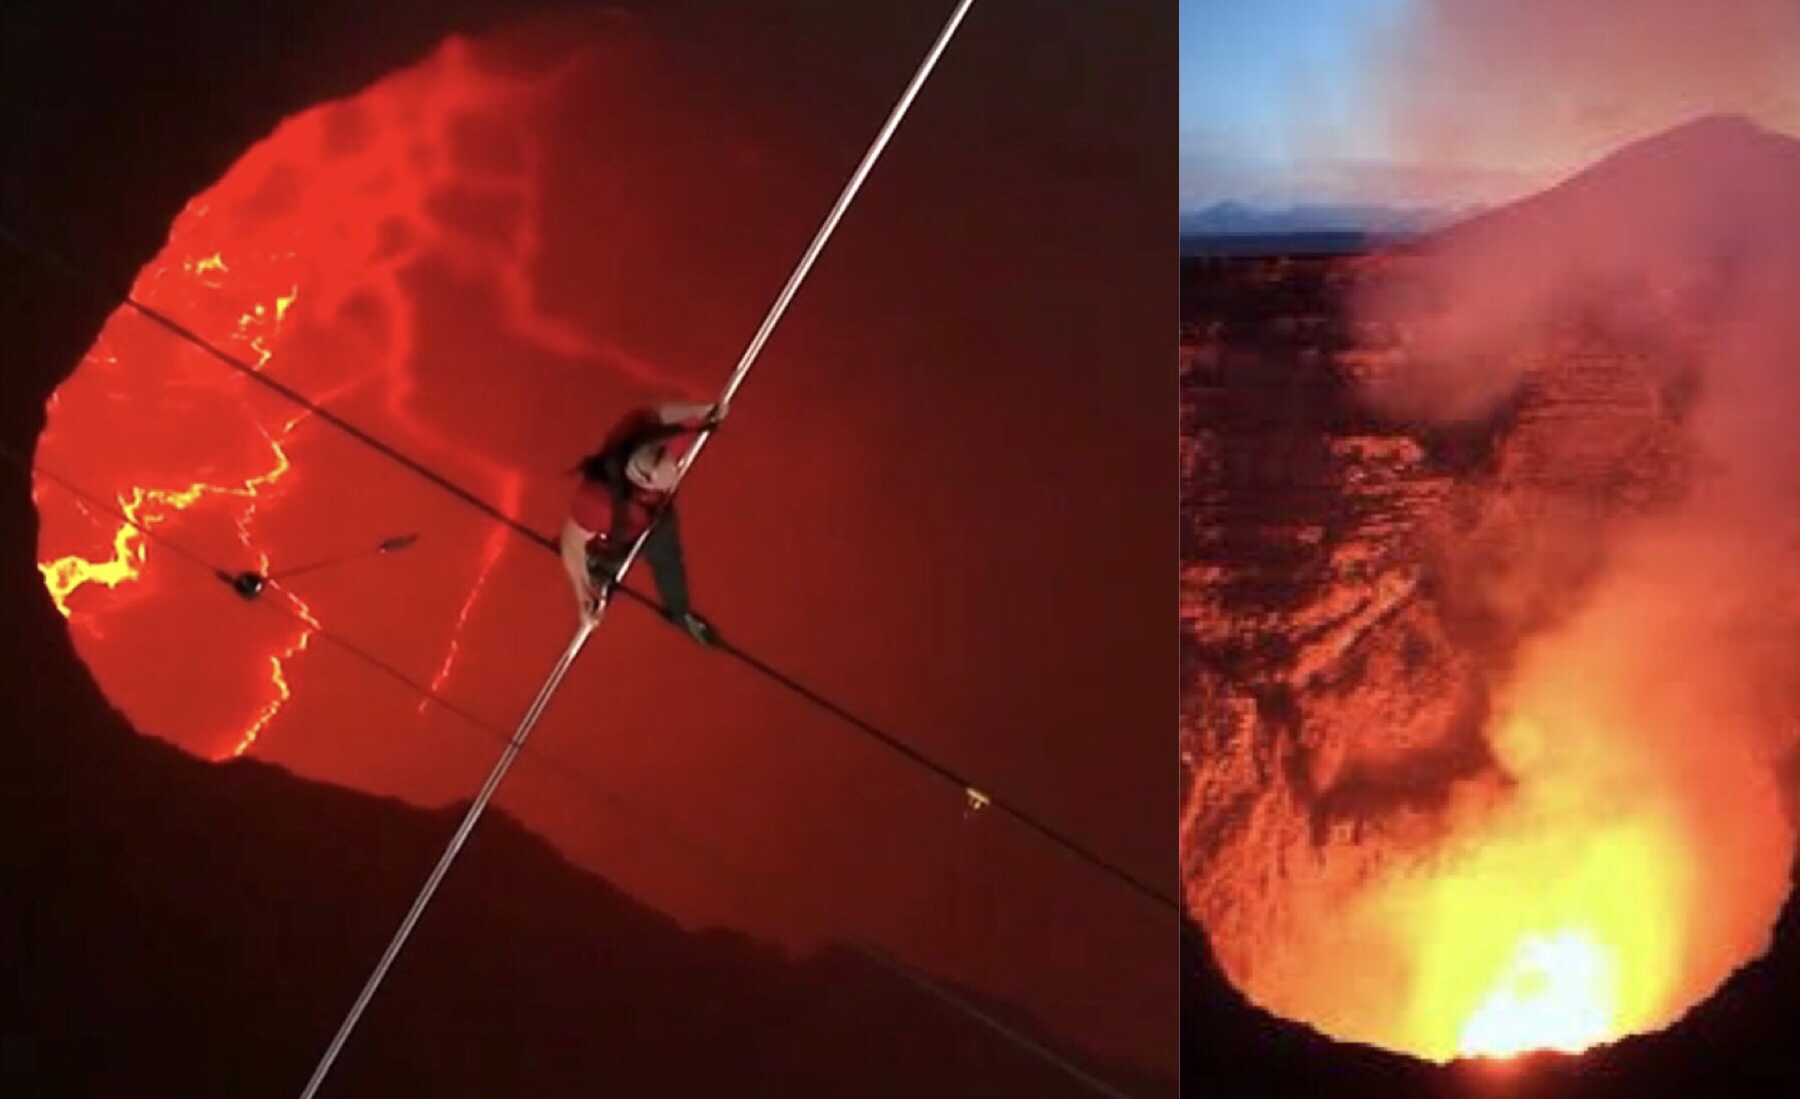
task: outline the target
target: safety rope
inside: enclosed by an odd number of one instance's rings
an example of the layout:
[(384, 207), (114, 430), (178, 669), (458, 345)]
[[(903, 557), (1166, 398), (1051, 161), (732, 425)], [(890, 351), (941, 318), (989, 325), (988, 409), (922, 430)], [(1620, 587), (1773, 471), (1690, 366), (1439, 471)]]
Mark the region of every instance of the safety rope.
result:
[[(1000, 814), (1160, 907), (1179, 912), (1179, 902), (1172, 893), (1154, 886), (1023, 807), (932, 757), (772, 664), (724, 639), (714, 648), (741, 665), (957, 788), (969, 804)], [(109, 287), (57, 253), (33, 243), (0, 221), (0, 234), (21, 252), (59, 270), (111, 301), (119, 300), (156, 324), (207, 353), (210, 357), (303, 408), (552, 555), (560, 554), (557, 541), (511, 516), (477, 494), (211, 342), (165, 314)], [(882, 129), (733, 372), (718, 403), (727, 407), (779, 318), (886, 141), (973, 0), (963, 0)], [(623, 584), (624, 570), (620, 570), (621, 583), (611, 593), (642, 605), (667, 622), (669, 610), (652, 596)], [(683, 476), (713, 432), (709, 427), (698, 437), (679, 468)], [(633, 544), (631, 553), (634, 560), (640, 544)]]
[(686, 477), (750, 372), (762, 347), (875, 162), (974, 0), (961, 1), (826, 219), (714, 403), (713, 412), (692, 446), (678, 463), (671, 485), (644, 527), (639, 531), (603, 593), (596, 615), (582, 621), (487, 778), (332, 1041), (300, 1097), (313, 1099), (338, 1055), (482, 813), (593, 632), (602, 624), (614, 590), (625, 580), (652, 531), (674, 501)]
[[(298, 405), (542, 548), (555, 552), (557, 544), (443, 475), (216, 346), (172, 318), (103, 284), (52, 251), (35, 245), (0, 222), (0, 233), (19, 249), (114, 300), (122, 300), (146, 318)], [(1173, 906), (1176, 902), (1021, 811), (978, 791), (972, 783), (755, 656), (728, 644), (722, 648), (751, 669), (962, 788), (973, 806), (992, 806), (1160, 903)], [(728, 408), (772, 330), (941, 53), (973, 2), (963, 0), (917, 73), (744, 354), (715, 407), (721, 412)], [(1041, 1056), (1102, 1094), (1120, 1098), (1121, 1093), (886, 953), (850, 943), (850, 948), (956, 1006), (964, 1013)], [(468, 711), (406, 677), (388, 663), (286, 608), (283, 612), (428, 699), (499, 739), (505, 735)], [(507, 748), (478, 801), (484, 802), (512, 760), (524, 750), (523, 740), (592, 630), (580, 630), (513, 737), (506, 738)], [(472, 825), (478, 810), (473, 806), (381, 965), (384, 970)], [(145, 536), (181, 554), (180, 548), (112, 506), (104, 505), (40, 464), (34, 469), (137, 528)], [(697, 457), (716, 424), (710, 424), (681, 462), (678, 480)], [(622, 585), (616, 591), (658, 612), (667, 612), (655, 599)], [(618, 799), (583, 783), (586, 789), (621, 807)], [(35, 467), (8, 451), (7, 455), (31, 471)], [(563, 772), (564, 779), (580, 783), (571, 770)], [(631, 550), (633, 558), (641, 548), (641, 537)], [(533, 751), (540, 763), (550, 759)]]
[[(596, 802), (603, 802), (624, 817), (711, 865), (747, 895), (786, 900), (766, 876), (751, 874), (716, 849), (596, 781), (580, 769), (540, 749), (519, 744), (517, 752)], [(882, 948), (850, 939), (838, 939), (847, 949), (946, 1003), (999, 1036), (1057, 1068), (1108, 1099), (1130, 1099), (1114, 1085), (1081, 1068), (1048, 1046), (976, 1005)], [(296, 623), (387, 676), (413, 694), (462, 719), (468, 725), (506, 746), (516, 739), (473, 712), (405, 674), (389, 662), (315, 621), (287, 603), (256, 600), (259, 605)], [(140, 535), (206, 574), (224, 579), (230, 575), (163, 533), (126, 513), (116, 502), (108, 502), (87, 491), (45, 463), (32, 461), (0, 444), (0, 454), (29, 476), (40, 476), (87, 504), (136, 530)]]
[(322, 1056), (302, 1094), (302, 1099), (311, 1099), (321, 1087), (329, 1071), (460, 851), (566, 675), (598, 624), (598, 620), (581, 623), (504, 748), (412, 904)]
[[(1028, 814), (977, 789), (973, 783), (753, 655), (726, 644), (725, 651), (769, 679), (963, 789), (973, 806), (994, 808), (1159, 903), (1173, 907), (1177, 902)], [(495, 508), (480, 497), (292, 389), (215, 346), (170, 317), (126, 295), (118, 295), (148, 319), (314, 414), (547, 550), (555, 551), (556, 543)], [(774, 327), (905, 112), (973, 1), (963, 0), (881, 131), (740, 361), (715, 407), (721, 411), (727, 408)], [(586, 636), (584, 630), (571, 645), (571, 652), (543, 691), (489, 780), (495, 785), (517, 750)], [(39, 257), (79, 280), (107, 289), (56, 254), (34, 246), (1, 223), (0, 232), (22, 251)], [(682, 461), (677, 478), (683, 477), (717, 425), (709, 424)], [(656, 601), (632, 589), (620, 587), (625, 596), (660, 612), (666, 611)], [(439, 870), (443, 870), (468, 831), (461, 829)], [(621, 578), (643, 545), (641, 536), (633, 545)], [(472, 807), (465, 824), (471, 826), (485, 797)], [(421, 899), (428, 895), (442, 873), (435, 875)]]
[[(992, 793), (991, 788), (923, 753), (906, 741), (746, 649), (722, 639), (713, 647), (725, 656), (961, 790), (967, 799), (1010, 819), (1159, 906), (1174, 910), (1180, 906), (1174, 896), (1153, 886), (1007, 798)], [(445, 476), (219, 348), (153, 309), (126, 295), (124, 304), (316, 415), (552, 555), (560, 552), (555, 540), (521, 522)], [(63, 270), (77, 270), (47, 249), (25, 241), (0, 221), (0, 238), (5, 238), (25, 254), (44, 260)], [(621, 583), (613, 593), (643, 606), (667, 622), (667, 608), (651, 596)], [(84, 275), (80, 281), (93, 285)]]

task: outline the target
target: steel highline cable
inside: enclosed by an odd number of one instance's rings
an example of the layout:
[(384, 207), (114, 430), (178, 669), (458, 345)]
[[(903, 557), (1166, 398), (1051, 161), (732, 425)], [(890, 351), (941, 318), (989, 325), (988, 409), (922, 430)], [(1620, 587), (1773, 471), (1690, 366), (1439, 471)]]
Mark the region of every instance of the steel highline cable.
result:
[(910, 83), (885, 126), (823, 224), (753, 340), (713, 404), (711, 414), (691, 448), (678, 463), (665, 496), (600, 589), (593, 614), (586, 614), (505, 746), (321, 1058), (300, 1099), (313, 1099), (383, 981), (524, 745), (611, 606), (611, 598), (628, 575), (649, 536), (672, 503), (695, 459), (705, 446), (752, 367), (763, 340), (779, 318), (875, 160), (972, 1), (964, 0)]
[[(510, 516), (476, 494), (300, 393), (215, 345), (172, 318), (128, 295), (117, 295), (55, 252), (27, 241), (2, 222), (0, 233), (21, 251), (59, 269), (83, 283), (98, 288), (110, 301), (118, 297), (141, 315), (202, 350), (216, 360), (301, 407), (548, 552), (558, 553), (557, 541)], [(1155, 887), (1025, 810), (918, 750), (910, 744), (759, 657), (725, 640), (715, 648), (749, 669), (940, 778), (981, 796), (986, 805), (1155, 903), (1174, 910), (1180, 907), (1175, 897)], [(658, 600), (631, 587), (620, 586), (615, 593), (663, 615), (666, 610)], [(690, 462), (698, 446), (689, 451)]]
[(613, 595), (626, 578), (652, 532), (678, 494), (686, 476), (711, 437), (756, 360), (758, 353), (833, 231), (974, 0), (961, 0), (836, 202), (714, 402), (710, 415), (692, 446), (680, 459), (666, 493), (600, 590), (596, 608), (583, 619), (497, 760), (337, 1031), (301, 1095), (301, 1099), (313, 1099), (363, 1014), (501, 783), (571, 669), (610, 608)]
[[(22, 252), (113, 298), (120, 298), (136, 311), (229, 366), (276, 391), (531, 542), (555, 553), (555, 542), (405, 454), (219, 348), (182, 325), (125, 294), (117, 294), (50, 249), (28, 242), (0, 221), (0, 234)], [(970, 791), (977, 790), (971, 782), (785, 672), (728, 643), (718, 648), (759, 674), (936, 775)], [(885, 953), (846, 942), (846, 946), (1051, 1061), (1111, 1099), (1129, 1099), (1123, 1093), (949, 991), (929, 977)], [(1116, 869), (1046, 825), (990, 794), (985, 804), (1046, 837), (1155, 902), (1172, 907), (1178, 902), (1121, 869)], [(418, 684), (390, 664), (320, 626), (305, 622), (292, 612), (283, 612), (398, 682), (502, 741), (507, 736), (463, 707)], [(28, 471), (36, 470), (133, 527), (152, 540), (221, 576), (226, 572), (208, 566), (162, 536), (59, 477), (40, 463), (36, 466), (9, 451), (2, 451)], [(584, 782), (578, 772), (533, 748), (529, 755), (631, 816), (643, 816), (603, 789)], [(621, 585), (617, 593), (660, 613), (664, 610), (659, 601)]]
[[(378, 437), (217, 346), (169, 316), (104, 283), (54, 251), (31, 242), (0, 221), (0, 234), (17, 248), (112, 300), (121, 300), (147, 319), (207, 353), (212, 358), (295, 404), (548, 552), (559, 552), (555, 540), (503, 512), (483, 498)], [(928, 756), (904, 741), (751, 653), (727, 642), (719, 647), (721, 652), (806, 702), (836, 718), (936, 776), (982, 798), (982, 803), (1156, 904), (1178, 911), (1179, 903), (1172, 894), (1154, 886), (1027, 811)], [(727, 393), (731, 396), (774, 326), (767, 319), (746, 351)], [(666, 610), (655, 598), (623, 585), (615, 593), (661, 614)], [(928, 60), (933, 60), (973, 0), (964, 0)], [(816, 239), (795, 273), (801, 276), (822, 247), (823, 239)], [(785, 287), (775, 309), (784, 308), (799, 284), (796, 276)], [(890, 117), (871, 152), (892, 133), (898, 117)], [(858, 185), (873, 161), (866, 157), (850, 186)], [(835, 221), (847, 204), (842, 196), (828, 220)], [(916, 82), (901, 100), (902, 110), (917, 89)], [(698, 440), (687, 456), (690, 463), (704, 440)]]
[[(301, 407), (549, 553), (560, 554), (556, 540), (524, 524), (465, 487), (213, 343), (166, 314), (108, 286), (57, 252), (31, 242), (0, 220), (0, 234), (19, 249), (112, 300), (120, 300), (153, 323), (208, 354), (213, 359)], [(727, 640), (717, 650), (807, 703), (841, 721), (941, 779), (955, 785), (989, 809), (998, 812), (1147, 899), (1173, 911), (1180, 910), (1177, 899), (1026, 810), (928, 756), (898, 736), (869, 721), (794, 677)], [(973, 1), (962, 0), (883, 126), (733, 371), (719, 403), (727, 406), (836, 225)], [(613, 592), (667, 618), (662, 603), (643, 592), (621, 585)], [(704, 430), (684, 458), (681, 473), (695, 460), (713, 432)]]
[[(940, 999), (993, 1032), (1110, 1099), (1131, 1099), (1114, 1085), (1077, 1066), (1062, 1055), (977, 1006), (903, 960), (878, 947), (847, 939), (840, 940), (846, 948), (935, 998)], [(579, 791), (612, 807), (615, 811), (660, 835), (664, 840), (711, 864), (749, 893), (770, 893), (768, 879), (746, 872), (729, 857), (599, 783), (578, 768), (537, 748), (521, 748), (520, 752)], [(478, 715), (410, 677), (385, 660), (284, 604), (263, 604), (397, 682), (408, 691), (444, 709), (491, 738), (505, 744), (509, 735)], [(41, 462), (35, 464), (2, 445), (0, 453), (28, 475), (41, 475), (66, 491), (138, 531), (142, 536), (205, 572), (220, 578), (229, 577), (229, 571), (212, 565), (197, 554), (89, 492)]]
[[(225, 364), (311, 412), (538, 545), (555, 552), (555, 542), (511, 518), (466, 489), (214, 345), (170, 317), (108, 287), (53, 251), (34, 246), (2, 223), (0, 230), (15, 246), (110, 296), (120, 298), (147, 318)], [(969, 8), (974, 0), (962, 0), (914, 77), (751, 342), (714, 406), (721, 413), (728, 407), (778, 320)], [(1081, 859), (1164, 905), (1176, 907), (1176, 901), (1022, 811), (980, 792), (966, 780), (796, 680), (733, 646), (725, 650), (753, 669), (958, 786), (985, 806), (991, 805)], [(503, 754), (400, 931), (302, 1098), (311, 1097), (351, 1026), (485, 804), (568, 669), (598, 622), (594, 621), (580, 629)], [(711, 436), (717, 422), (709, 422), (677, 469), (676, 487)], [(980, 1019), (987, 1016), (938, 988), (923, 975), (911, 974), (915, 982), (946, 997)], [(629, 598), (663, 612), (666, 608), (638, 592), (615, 585), (606, 595), (622, 592)], [(641, 534), (617, 574), (622, 578), (643, 546)], [(905, 970), (904, 964), (891, 960), (885, 964)]]

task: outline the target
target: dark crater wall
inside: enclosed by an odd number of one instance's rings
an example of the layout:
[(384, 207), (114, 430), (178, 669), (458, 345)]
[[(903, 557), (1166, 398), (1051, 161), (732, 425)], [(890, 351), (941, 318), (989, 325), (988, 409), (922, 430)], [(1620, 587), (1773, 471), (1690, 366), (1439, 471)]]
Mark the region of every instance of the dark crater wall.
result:
[[(1519, 477), (1538, 478), (1540, 469), (1591, 476), (1593, 491), (1630, 503), (1642, 493), (1563, 459), (1539, 462), (1537, 420), (1563, 414), (1622, 424), (1632, 408), (1610, 400), (1605, 359), (1580, 359), (1481, 423), (1425, 436), (1374, 416), (1354, 400), (1341, 353), (1353, 346), (1339, 307), (1359, 261), (1354, 257), (1236, 259), (1210, 257), (1183, 260), (1181, 272), (1182, 653), (1182, 797), (1187, 805), (1218, 735), (1217, 684), (1271, 680), (1307, 659), (1294, 637), (1294, 608), (1304, 607), (1321, 586), (1366, 581), (1330, 563), (1332, 546), (1366, 544), (1371, 553), (1350, 556), (1351, 563), (1380, 560), (1379, 547), (1445, 505), (1447, 485), (1488, 474), (1504, 458)], [(1620, 1042), (1576, 1058), (1541, 1054), (1500, 1071), (1463, 1063), (1442, 1068), (1366, 1047), (1343, 1044), (1250, 1006), (1225, 978), (1202, 927), (1183, 921), (1183, 1084), (1198, 1094), (1376, 1096), (1657, 1096), (1793, 1094), (1800, 1077), (1800, 1055), (1785, 1034), (1800, 1005), (1800, 922), (1791, 898), (1773, 934), (1773, 946), (1669, 1030)], [(1276, 686), (1254, 698), (1260, 714), (1273, 725), (1298, 702)], [(1325, 461), (1334, 438), (1368, 439), (1348, 465)], [(1460, 628), (1480, 633), (1515, 634), (1473, 614)], [(1184, 859), (1205, 858), (1205, 836), (1189, 836)], [(1630, 467), (1648, 477), (1657, 463), (1640, 460)], [(1224, 366), (1258, 362), (1260, 373)], [(1390, 801), (1405, 791), (1377, 791)]]
[[(233, 1097), (296, 1093), (462, 810), (425, 811), (298, 779), (254, 761), (214, 767), (136, 733), (105, 700), (79, 659), (35, 569), (37, 523), (27, 468), (0, 461), (0, 612), (6, 658), (0, 662), (0, 1093), (39, 1096), (150, 1094)], [(488, 816), (333, 1074), (332, 1096), (637, 1094), (923, 1095), (1086, 1095), (1066, 1078), (841, 949), (798, 960), (739, 935), (688, 932), (573, 866), (501, 813)], [(0, 220), (69, 255), (118, 290), (159, 250), (173, 215), (287, 114), (356, 89), (427, 54), (449, 32), (475, 33), (553, 8), (462, 0), (381, 3), (115, 3), (10, 3), (0, 15)], [(55, 274), (0, 240), (0, 445), (28, 461), (44, 423), (45, 401), (80, 359), (116, 302)], [(891, 33), (896, 68), (935, 14), (886, 4), (873, 33)], [(1090, 1061), (1140, 1096), (1173, 1095), (1173, 1081)], [(837, 101), (825, 121), (848, 142), (852, 116), (879, 117), (880, 104)], [(743, 20), (800, 18), (800, 6), (772, 4)], [(689, 5), (668, 5), (659, 14), (685, 19)]]

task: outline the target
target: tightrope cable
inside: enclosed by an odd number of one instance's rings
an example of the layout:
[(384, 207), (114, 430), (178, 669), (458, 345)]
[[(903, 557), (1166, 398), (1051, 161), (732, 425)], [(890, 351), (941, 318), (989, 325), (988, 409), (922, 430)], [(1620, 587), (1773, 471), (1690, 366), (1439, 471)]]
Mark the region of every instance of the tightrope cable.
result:
[[(991, 1014), (884, 949), (848, 938), (839, 940), (846, 948), (940, 1001), (1109, 1099), (1130, 1099), (1115, 1086), (1079, 1066), (1035, 1038)], [(555, 757), (519, 744), (517, 754), (530, 756), (536, 764), (588, 796), (605, 803), (640, 826), (656, 831), (665, 841), (708, 863), (748, 894), (775, 894), (768, 880), (746, 872), (730, 858), (596, 782), (579, 769)], [(256, 600), (260, 605), (296, 623), (392, 679), (412, 693), (436, 705), (504, 745), (514, 740), (483, 718), (410, 677), (385, 660), (284, 603)], [(36, 464), (0, 445), (0, 453), (29, 475), (40, 476), (135, 530), (145, 538), (202, 571), (222, 579), (230, 574), (126, 512), (115, 502), (108, 503), (41, 462)], [(541, 688), (534, 708), (545, 692)]]
[[(415, 458), (211, 342), (162, 312), (106, 285), (52, 250), (35, 244), (0, 221), (0, 235), (20, 250), (111, 300), (120, 300), (149, 320), (207, 353), (210, 357), (303, 408), (549, 553), (559, 553), (557, 542)], [(726, 656), (962, 790), (971, 803), (1001, 814), (1157, 905), (1175, 912), (1180, 904), (1172, 893), (1154, 886), (982, 784), (941, 763), (772, 664), (725, 640), (716, 647)], [(897, 125), (898, 115), (908, 104), (973, 0), (964, 0), (880, 133), (780, 296), (728, 381), (725, 393), (732, 397), (813, 261), (877, 154)], [(612, 592), (647, 608), (666, 620), (666, 608), (650, 595), (621, 584)], [(712, 432), (706, 431), (685, 456), (690, 465)]]
[(636, 536), (603, 591), (596, 615), (584, 618), (483, 785), (319, 1063), (300, 1099), (313, 1099), (346, 1041), (484, 810), (589, 638), (602, 623), (613, 594), (629, 573), (648, 538), (670, 506), (735, 394), (746, 380), (760, 350), (898, 124), (973, 0), (961, 0), (954, 14), (897, 104), (780, 294), (712, 406), (713, 414), (678, 464), (672, 482), (655, 512)]
[[(302, 1098), (311, 1099), (399, 950), (511, 764), (525, 749), (525, 740), (600, 621), (585, 622), (574, 636), (511, 737), (380, 659), (289, 608), (277, 608), (318, 634), (505, 743), (504, 750), (317, 1069)], [(51, 250), (35, 245), (0, 221), (0, 234), (18, 249), (112, 299), (119, 299), (156, 325), (323, 420), (545, 550), (558, 552), (556, 543), (430, 467), (211, 342), (173, 318), (105, 284)], [(974, 1), (961, 0), (788, 280), (714, 404), (720, 415), (728, 408), (804, 279)], [(963, 788), (973, 802), (992, 807), (1157, 902), (1173, 907), (1175, 900), (1010, 804), (980, 792), (973, 783), (768, 663), (726, 643), (719, 648), (755, 672), (869, 736), (932, 773)], [(939, 998), (1103, 1094), (1122, 1099), (1121, 1092), (889, 954), (851, 942), (850, 949)], [(7, 456), (110, 512), (149, 538), (204, 568), (207, 564), (115, 507), (104, 504), (45, 467), (36, 467), (8, 451)], [(641, 549), (647, 529), (634, 542), (607, 595), (618, 594), (663, 614), (667, 610), (647, 594), (623, 586), (624, 577)], [(708, 421), (677, 468), (676, 489), (709, 440), (717, 423)], [(562, 777), (596, 792), (571, 771)], [(293, 570), (295, 574), (331, 563), (325, 561)], [(619, 799), (600, 792), (618, 808)]]
[[(901, 737), (886, 730), (757, 655), (726, 640), (714, 647), (723, 655), (964, 791), (973, 800), (1021, 825), (1158, 905), (1173, 910), (1179, 906), (1173, 895), (1155, 887), (973, 779), (931, 758)], [(280, 382), (127, 294), (123, 303), (225, 365), (267, 387), (451, 495), (546, 552), (559, 554), (557, 542), (399, 449)], [(49, 249), (30, 243), (0, 221), (0, 236), (28, 255), (69, 274), (112, 300), (117, 296)], [(654, 597), (621, 583), (613, 594), (641, 605), (666, 621), (666, 608)]]

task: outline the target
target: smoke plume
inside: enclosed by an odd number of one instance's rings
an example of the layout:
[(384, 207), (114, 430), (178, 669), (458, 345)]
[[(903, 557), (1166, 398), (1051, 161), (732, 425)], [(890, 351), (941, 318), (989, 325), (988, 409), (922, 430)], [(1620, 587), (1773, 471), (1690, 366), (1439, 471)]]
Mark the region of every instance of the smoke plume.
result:
[(1415, 0), (1372, 56), (1368, 88), (1386, 128), (1389, 155), (1397, 161), (1570, 171), (1625, 142), (1710, 112), (1736, 112), (1777, 128), (1800, 129), (1800, 94), (1791, 78), (1800, 59), (1800, 6), (1785, 0), (1583, 0), (1579, 4), (1552, 0)]
[[(1612, 969), (1602, 1013), (1625, 1031), (1668, 1023), (1762, 950), (1787, 891), (1795, 840), (1774, 771), (1794, 740), (1800, 649), (1795, 623), (1796, 531), (1792, 503), (1800, 495), (1800, 320), (1800, 143), (1735, 116), (1711, 115), (1626, 147), (1553, 190), (1449, 231), (1423, 248), (1410, 275), (1373, 282), (1358, 306), (1369, 331), (1405, 331), (1405, 365), (1369, 385), (1374, 404), (1415, 422), (1468, 422), (1503, 417), (1536, 387), (1570, 386), (1569, 358), (1601, 347), (1639, 376), (1663, 438), (1658, 451), (1604, 413), (1567, 416), (1539, 434), (1529, 461), (1502, 447), (1490, 492), (1519, 499), (1558, 494), (1553, 486), (1582, 479), (1582, 456), (1599, 452), (1624, 475), (1672, 453), (1652, 500), (1606, 499), (1585, 510), (1545, 510), (1505, 572), (1507, 587), (1550, 591), (1554, 612), (1517, 626), (1489, 684), (1495, 704), (1483, 733), (1508, 785), (1453, 800), (1429, 889), (1465, 876), (1511, 882), (1510, 910), (1530, 916), (1475, 953), (1517, 951), (1521, 929), (1541, 953), (1563, 927), (1593, 928)], [(1468, 958), (1473, 930), (1496, 922), (1475, 908), (1433, 924), (1447, 936), (1443, 957)], [(1679, 29), (1670, 4), (1649, 4), (1634, 35), (1656, 43)], [(1637, 58), (1574, 87), (1628, 89), (1651, 74)], [(1715, 27), (1689, 59), (1694, 80), (1722, 63), (1727, 32)], [(1584, 559), (1579, 577), (1532, 575), (1539, 561)], [(1722, 6), (1738, 32), (1770, 4)], [(1477, 29), (1439, 16), (1457, 42)], [(1570, 26), (1585, 34), (1593, 16), (1579, 4)], [(1504, 593), (1461, 592), (1460, 599), (1504, 601)], [(1448, 979), (1443, 964), (1424, 966), (1425, 980)], [(1496, 105), (1501, 124), (1524, 102)], [(1513, 30), (1494, 27), (1502, 50)], [(1506, 1048), (1503, 1035), (1476, 1048)], [(1421, 988), (1416, 1003), (1440, 1002)]]

